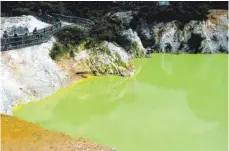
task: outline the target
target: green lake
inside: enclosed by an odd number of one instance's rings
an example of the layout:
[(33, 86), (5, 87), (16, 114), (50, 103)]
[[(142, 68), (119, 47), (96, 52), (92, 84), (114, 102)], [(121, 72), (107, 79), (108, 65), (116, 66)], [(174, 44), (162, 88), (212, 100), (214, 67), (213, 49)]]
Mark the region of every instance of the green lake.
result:
[(134, 64), (136, 68), (136, 73), (131, 77), (108, 76), (94, 77), (90, 79), (85, 79), (72, 86), (62, 89), (55, 94), (40, 101), (30, 103), (14, 110), (14, 115), (22, 118), (28, 121), (38, 123), (47, 129), (64, 132), (74, 137), (84, 137), (89, 138), (98, 143), (115, 148), (119, 151), (227, 151), (228, 149), (228, 84), (228, 55), (223, 54), (217, 55), (183, 55), (153, 54), (152, 58), (140, 59), (135, 59)]

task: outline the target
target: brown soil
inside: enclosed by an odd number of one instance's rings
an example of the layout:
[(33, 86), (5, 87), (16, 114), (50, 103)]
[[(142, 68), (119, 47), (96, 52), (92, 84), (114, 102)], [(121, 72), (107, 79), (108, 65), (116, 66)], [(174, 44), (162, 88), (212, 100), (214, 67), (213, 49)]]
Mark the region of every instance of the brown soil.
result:
[(43, 129), (43, 128), (36, 124), (28, 122), (25, 121), (13, 116), (3, 115), (1, 113), (1, 147), (2, 151), (112, 151), (112, 149), (101, 145), (96, 144), (84, 138), (74, 139), (67, 135), (63, 133), (55, 132)]
[(219, 17), (221, 16), (228, 15), (228, 11), (226, 10), (211, 10), (209, 13), (208, 17), (208, 21), (209, 19), (211, 23), (217, 25), (220, 23)]
[(66, 71), (64, 72), (68, 73), (70, 80), (71, 84), (75, 83), (78, 80), (83, 78), (87, 78), (87, 77), (92, 75), (89, 68), (85, 65), (81, 63), (80, 65), (80, 63), (76, 63), (72, 57), (68, 56), (64, 56), (60, 58), (59, 57), (58, 61), (56, 61), (57, 66), (63, 71)]

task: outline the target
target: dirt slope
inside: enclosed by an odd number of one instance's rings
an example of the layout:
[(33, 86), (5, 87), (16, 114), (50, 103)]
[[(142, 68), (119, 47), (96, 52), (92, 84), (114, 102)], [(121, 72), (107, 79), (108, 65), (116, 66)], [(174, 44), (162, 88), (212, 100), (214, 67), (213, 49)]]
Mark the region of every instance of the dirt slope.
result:
[(69, 136), (65, 134), (51, 131), (45, 130), (41, 127), (38, 125), (28, 122), (25, 121), (13, 116), (3, 115), (1, 113), (1, 135), (2, 137), (1, 142), (2, 146), (2, 151), (112, 151), (112, 149), (107, 147), (93, 143), (89, 140), (83, 138), (75, 139), (74, 139)]

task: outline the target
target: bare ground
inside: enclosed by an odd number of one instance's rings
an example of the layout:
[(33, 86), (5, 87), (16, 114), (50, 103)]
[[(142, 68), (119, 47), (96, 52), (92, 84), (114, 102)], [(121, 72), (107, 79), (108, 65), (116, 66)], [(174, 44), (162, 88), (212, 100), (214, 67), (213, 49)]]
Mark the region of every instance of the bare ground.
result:
[(1, 114), (1, 147), (2, 151), (113, 151), (115, 150), (108, 147), (107, 147), (94, 143), (87, 139), (82, 138), (74, 139), (67, 135), (63, 133), (56, 132), (43, 129), (42, 127), (36, 124), (28, 122), (25, 121), (13, 116), (5, 115)]

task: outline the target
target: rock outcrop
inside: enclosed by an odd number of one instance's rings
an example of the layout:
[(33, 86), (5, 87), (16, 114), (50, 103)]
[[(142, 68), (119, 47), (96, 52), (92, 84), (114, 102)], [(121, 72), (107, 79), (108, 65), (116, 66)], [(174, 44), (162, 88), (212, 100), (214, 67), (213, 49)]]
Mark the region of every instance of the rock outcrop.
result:
[(108, 14), (106, 15), (110, 17), (109, 18), (117, 23), (118, 23), (123, 26), (129, 26), (130, 23), (133, 18), (133, 15), (137, 13), (138, 12), (128, 11), (126, 12), (117, 12), (112, 14)]
[(128, 43), (129, 47), (126, 47), (127, 51), (131, 53), (129, 54), (133, 56), (131, 57), (144, 57), (146, 54), (146, 50), (143, 46), (140, 38), (139, 38), (137, 33), (131, 29), (127, 29), (129, 30), (126, 30), (122, 32), (121, 31), (121, 36), (125, 38), (128, 42), (129, 41)]
[[(126, 45), (125, 47), (126, 51), (134, 57), (143, 57), (148, 52), (178, 53), (228, 53), (228, 12), (225, 10), (210, 10), (207, 19), (202, 21), (192, 20), (188, 22), (184, 22), (175, 20), (168, 22), (153, 22), (150, 24), (146, 22), (145, 18), (140, 18), (138, 22), (135, 20), (138, 13), (130, 11), (122, 12), (118, 12), (111, 14), (109, 13), (106, 17), (116, 23), (120, 29), (118, 35), (121, 42), (123, 46)], [(133, 20), (136, 27), (135, 29), (131, 29)]]
[(228, 16), (227, 11), (221, 10), (210, 10), (208, 18), (206, 21), (197, 21), (193, 20), (188, 23), (183, 23), (179, 21), (174, 21), (166, 23), (160, 22), (162, 23), (155, 23), (151, 25), (145, 25), (138, 28), (138, 33), (141, 38), (141, 40), (145, 47), (153, 52), (181, 53), (228, 53)]
[(12, 106), (19, 104), (25, 103), (34, 100), (41, 99), (52, 94), (62, 87), (66, 86), (68, 83), (68, 76), (56, 66), (55, 62), (49, 57), (49, 51), (52, 47), (53, 43), (56, 39), (52, 39), (46, 43), (29, 47), (26, 48), (1, 52), (1, 59), (0, 63), (1, 79), (0, 78), (1, 84), (0, 90), (1, 96), (1, 104), (0, 112), (10, 114), (12, 113)]
[[(125, 50), (121, 47), (116, 44), (110, 42), (104, 41), (102, 42), (95, 45), (97, 46), (91, 47), (89, 48), (85, 46), (87, 42), (83, 42), (74, 48), (72, 49), (73, 53), (73, 57), (74, 59), (69, 68), (73, 68), (71, 69), (74, 70), (74, 73), (90, 73), (95, 75), (108, 74), (113, 74), (125, 76), (131, 75), (135, 72), (133, 66), (131, 62), (131, 59)], [(57, 63), (58, 65), (58, 60)]]

